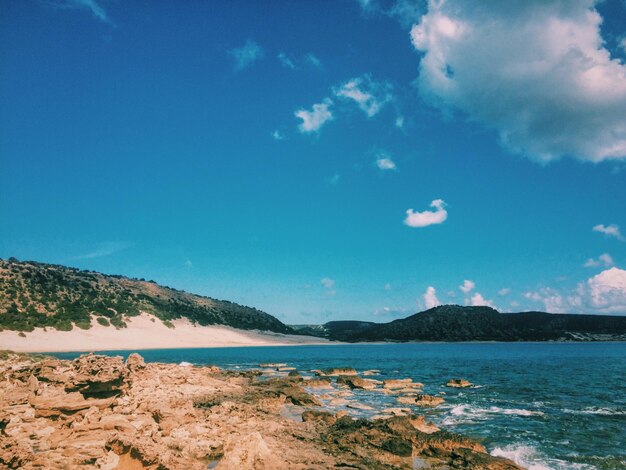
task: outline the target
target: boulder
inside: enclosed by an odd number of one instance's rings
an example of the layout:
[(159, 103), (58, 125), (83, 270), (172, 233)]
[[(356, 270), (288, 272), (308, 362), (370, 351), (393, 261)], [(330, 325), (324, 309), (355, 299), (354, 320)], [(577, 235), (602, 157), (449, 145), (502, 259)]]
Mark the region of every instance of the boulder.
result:
[(353, 368), (349, 367), (336, 367), (334, 368), (330, 368), (322, 369), (321, 371), (317, 371), (316, 374), (322, 376), (329, 376), (352, 375), (358, 375), (357, 371)]
[(383, 388), (391, 390), (394, 389), (403, 389), (412, 387), (413, 388), (422, 388), (424, 384), (413, 382), (412, 378), (406, 378), (404, 379), (389, 379), (383, 381)]
[(350, 375), (346, 376), (342, 375), (337, 377), (336, 382), (340, 385), (347, 385), (351, 389), (371, 389), (376, 388), (376, 382), (368, 379), (364, 379), (358, 376)]
[(128, 357), (125, 364), (128, 369), (133, 372), (146, 368), (145, 362), (142, 356), (137, 353), (131, 353)]
[(465, 388), (473, 386), (473, 384), (468, 381), (464, 379), (451, 379), (446, 385), (447, 387), (456, 388)]
[(304, 422), (313, 421), (320, 421), (331, 425), (335, 423), (337, 419), (335, 415), (329, 412), (325, 411), (309, 410), (311, 411), (306, 411), (302, 413), (302, 419)]
[(105, 398), (119, 395), (126, 387), (127, 370), (124, 364), (121, 356), (110, 357), (101, 355), (87, 354), (89, 355), (83, 355), (72, 361), (73, 371), (66, 383), (65, 388), (67, 392), (80, 392), (83, 396), (88, 397)]

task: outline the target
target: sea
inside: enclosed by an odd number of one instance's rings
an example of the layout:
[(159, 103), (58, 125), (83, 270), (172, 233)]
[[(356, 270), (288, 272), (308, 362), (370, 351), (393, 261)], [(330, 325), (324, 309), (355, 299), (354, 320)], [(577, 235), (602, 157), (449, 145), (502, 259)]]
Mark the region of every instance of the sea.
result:
[[(264, 363), (285, 363), (296, 368), (305, 375), (316, 369), (331, 367), (353, 367), (359, 371), (380, 370), (372, 378), (383, 380), (389, 378), (410, 378), (424, 384), (424, 393), (439, 394), (445, 398), (445, 404), (433, 409), (415, 409), (418, 413), (444, 428), (476, 439), (483, 443), (492, 455), (506, 457), (529, 469), (626, 469), (626, 342), (607, 343), (430, 343), (325, 345), (321, 346), (254, 347), (144, 350), (138, 352), (148, 361), (215, 365), (231, 369), (255, 368)], [(383, 407), (407, 407), (395, 403), (394, 397), (371, 391), (356, 391), (353, 398), (377, 410), (348, 410), (363, 418), (376, 413)], [(452, 378), (463, 378), (475, 384), (472, 388), (456, 389), (445, 387), (445, 383)], [(80, 353), (54, 353), (57, 357), (72, 359)], [(125, 351), (107, 351), (106, 354), (127, 355)]]

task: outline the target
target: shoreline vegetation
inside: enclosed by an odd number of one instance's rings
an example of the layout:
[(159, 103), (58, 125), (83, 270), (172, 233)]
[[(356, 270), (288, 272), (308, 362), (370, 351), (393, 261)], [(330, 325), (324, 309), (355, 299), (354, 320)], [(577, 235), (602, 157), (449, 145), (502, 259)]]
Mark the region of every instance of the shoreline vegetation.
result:
[[(424, 419), (419, 410), (438, 406), (446, 396), (425, 395), (420, 391), (423, 385), (408, 379), (376, 380), (376, 371), (358, 371), (351, 367), (300, 372), (287, 364), (262, 364), (252, 369), (232, 371), (212, 366), (194, 366), (190, 364), (146, 363), (140, 355), (133, 353), (124, 361), (121, 356), (83, 355), (71, 361), (42, 356), (1, 351), (0, 368), (3, 378), (0, 385), (0, 467), (15, 468), (175, 469), (306, 468), (413, 469), (474, 468), (488, 470), (514, 470), (522, 468), (510, 460), (490, 455), (480, 442), (442, 429)], [(376, 410), (377, 414), (368, 419), (358, 417), (358, 411), (366, 408), (354, 392), (361, 390), (393, 396), (399, 405), (395, 407)], [(466, 380), (452, 378), (444, 387), (472, 387)]]
[(417, 342), (453, 342), (626, 341), (626, 316), (555, 314), (539, 312), (501, 313), (492, 308), (443, 305), (400, 319), (385, 323), (361, 321), (333, 321), (320, 325), (287, 325), (271, 315), (254, 308), (161, 286), (152, 281), (105, 274), (68, 267), (9, 258), (0, 260), (0, 348), (24, 352), (53, 352), (220, 347), (355, 343)]

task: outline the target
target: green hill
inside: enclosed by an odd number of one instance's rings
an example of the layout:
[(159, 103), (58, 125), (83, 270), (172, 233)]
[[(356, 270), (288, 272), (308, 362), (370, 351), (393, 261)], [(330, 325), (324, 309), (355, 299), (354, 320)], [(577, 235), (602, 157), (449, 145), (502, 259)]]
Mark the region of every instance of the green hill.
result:
[(353, 342), (369, 341), (570, 341), (626, 340), (626, 317), (622, 316), (561, 314), (552, 314), (541, 312), (501, 313), (489, 307), (468, 307), (453, 305), (443, 305), (404, 318), (385, 323), (377, 323), (346, 321), (330, 322), (315, 328), (309, 325), (303, 333), (325, 337), (329, 339)]
[(127, 319), (145, 312), (152, 314), (169, 326), (169, 321), (184, 317), (198, 325), (225, 325), (242, 329), (254, 329), (285, 333), (293, 333), (291, 329), (274, 317), (262, 311), (230, 302), (213, 299), (158, 285), (154, 282), (114, 275), (106, 275), (91, 271), (84, 271), (74, 268), (28, 261), (22, 262), (11, 258), (7, 260), (0, 259), (0, 329), (31, 331), (36, 327), (48, 327), (66, 331), (76, 327), (89, 329), (93, 316), (100, 324), (120, 328), (125, 327)]

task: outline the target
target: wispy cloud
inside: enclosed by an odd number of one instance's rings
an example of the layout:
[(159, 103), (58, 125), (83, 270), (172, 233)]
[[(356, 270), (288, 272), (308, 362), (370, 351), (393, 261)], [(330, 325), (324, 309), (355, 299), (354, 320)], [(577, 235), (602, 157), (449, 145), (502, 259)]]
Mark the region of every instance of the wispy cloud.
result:
[(90, 252), (77, 256), (70, 258), (72, 260), (76, 260), (91, 259), (103, 257), (112, 255), (127, 249), (133, 245), (129, 242), (111, 241), (107, 241), (99, 244), (96, 249)]
[(311, 111), (307, 111), (306, 109), (302, 109), (298, 110), (294, 113), (296, 117), (302, 120), (298, 127), (299, 131), (303, 133), (318, 132), (325, 123), (333, 119), (333, 114), (330, 109), (332, 102), (330, 99), (326, 98), (323, 102), (313, 105)]
[(320, 59), (312, 53), (308, 53), (303, 56), (295, 56), (284, 52), (280, 52), (276, 57), (283, 67), (293, 70), (308, 70), (321, 68), (322, 65)]
[(286, 138), (285, 133), (278, 129), (272, 132), (271, 135), (274, 140), (285, 140)]
[(282, 52), (277, 55), (277, 58), (282, 65), (287, 68), (294, 70), (296, 69), (296, 66), (292, 58), (289, 57), (286, 53)]
[(611, 267), (615, 264), (613, 258), (607, 253), (603, 253), (596, 259), (590, 258), (585, 262), (583, 266), (586, 267), (593, 268), (602, 266), (605, 267)]
[(409, 208), (406, 212), (407, 216), (404, 221), (407, 226), (414, 227), (424, 227), (436, 224), (442, 224), (447, 218), (447, 212), (445, 208), (445, 202), (441, 199), (436, 199), (431, 202), (430, 206), (436, 209), (433, 211), (426, 210), (422, 212), (416, 212)]
[(263, 57), (264, 52), (261, 46), (252, 39), (248, 39), (242, 47), (229, 50), (228, 52), (234, 60), (234, 66), (236, 71), (240, 71), (248, 67)]
[(114, 25), (104, 8), (95, 0), (49, 0), (48, 4), (55, 8), (74, 9), (80, 9), (89, 10), (96, 18), (105, 23), (112, 25)]
[(328, 295), (332, 296), (336, 295), (336, 290), (334, 289), (335, 285), (335, 280), (327, 277), (320, 279), (320, 284), (324, 287)]
[(619, 226), (612, 224), (606, 226), (603, 224), (599, 224), (594, 226), (592, 230), (597, 232), (602, 233), (607, 236), (615, 238), (621, 241), (626, 241), (625, 237), (621, 234)]
[(335, 95), (340, 98), (354, 101), (359, 107), (368, 117), (372, 117), (378, 113), (385, 105), (393, 99), (391, 83), (383, 82), (377, 82), (373, 80), (370, 74), (365, 75), (351, 79), (334, 90)]

